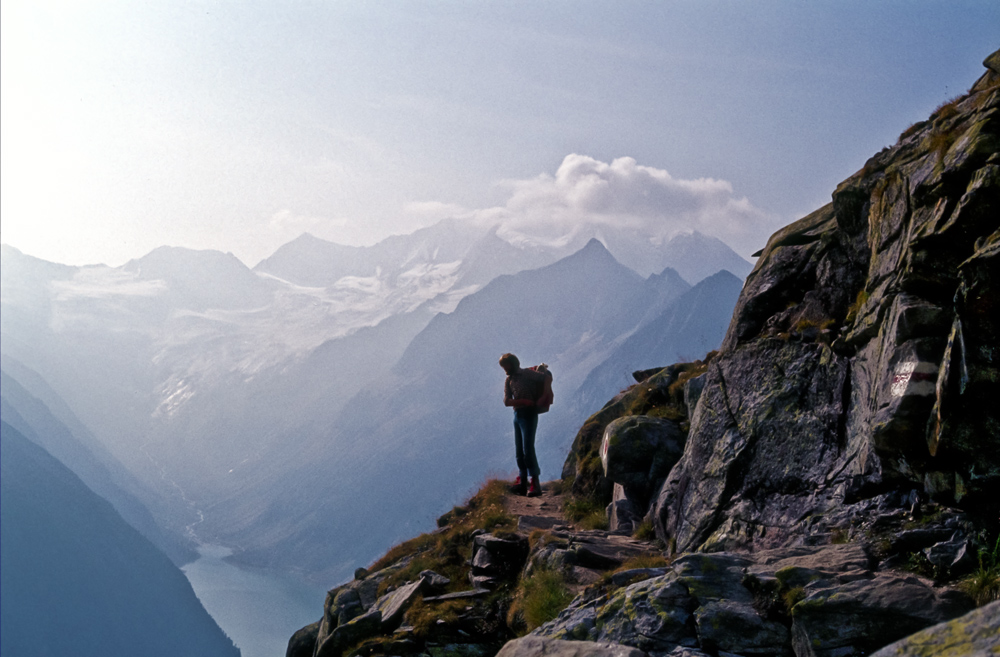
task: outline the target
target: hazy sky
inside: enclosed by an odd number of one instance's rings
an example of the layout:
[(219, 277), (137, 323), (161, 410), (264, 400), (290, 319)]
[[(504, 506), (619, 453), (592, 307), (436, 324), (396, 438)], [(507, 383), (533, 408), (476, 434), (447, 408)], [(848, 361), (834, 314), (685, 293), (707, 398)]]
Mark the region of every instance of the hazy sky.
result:
[(251, 266), (303, 231), (342, 243), (366, 244), (452, 216), (503, 222), (509, 234), (545, 238), (578, 221), (630, 222), (656, 236), (689, 226), (720, 236), (745, 255), (762, 245), (771, 230), (827, 202), (834, 187), (913, 122), (970, 86), (983, 72), (981, 61), (1000, 45), (1000, 1), (824, 2), (626, 2), (484, 2), (179, 2), (4, 0), (0, 6), (2, 110), (2, 240), (38, 257), (71, 264), (120, 264), (163, 244), (231, 251)]

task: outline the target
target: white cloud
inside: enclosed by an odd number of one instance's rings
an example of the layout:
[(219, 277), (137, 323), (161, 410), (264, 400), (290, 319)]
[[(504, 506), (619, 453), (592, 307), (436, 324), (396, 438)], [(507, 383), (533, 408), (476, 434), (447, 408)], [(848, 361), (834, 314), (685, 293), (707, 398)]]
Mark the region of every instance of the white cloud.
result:
[(582, 232), (591, 233), (603, 226), (634, 231), (658, 242), (683, 232), (697, 231), (721, 239), (745, 255), (761, 246), (776, 218), (753, 206), (747, 198), (735, 196), (730, 182), (711, 178), (689, 180), (674, 178), (666, 170), (640, 165), (631, 157), (622, 157), (608, 163), (583, 155), (571, 154), (566, 156), (554, 175), (543, 174), (531, 179), (503, 181), (512, 191), (504, 206), (478, 210), (471, 214), (476, 220), (501, 225), (499, 235), (513, 243), (565, 245)]

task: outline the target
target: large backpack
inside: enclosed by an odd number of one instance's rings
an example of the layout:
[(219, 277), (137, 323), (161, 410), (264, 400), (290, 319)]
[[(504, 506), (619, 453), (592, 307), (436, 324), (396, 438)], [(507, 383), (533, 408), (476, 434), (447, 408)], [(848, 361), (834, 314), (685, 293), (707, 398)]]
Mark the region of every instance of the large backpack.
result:
[(539, 399), (536, 407), (539, 414), (547, 412), (554, 400), (554, 397), (551, 384), (553, 379), (551, 372), (546, 364), (542, 364), (526, 368), (533, 371), (541, 373), (545, 375), (543, 391), (542, 395)]

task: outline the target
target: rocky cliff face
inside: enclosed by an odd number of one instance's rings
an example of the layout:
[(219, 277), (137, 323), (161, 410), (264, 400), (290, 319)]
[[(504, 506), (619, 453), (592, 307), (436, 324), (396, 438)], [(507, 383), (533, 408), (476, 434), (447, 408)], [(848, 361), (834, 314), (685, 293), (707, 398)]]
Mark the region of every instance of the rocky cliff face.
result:
[(710, 364), (700, 401), (693, 410), (687, 449), (661, 489), (653, 509), (657, 534), (677, 551), (714, 550), (828, 542), (833, 534), (853, 537), (886, 509), (931, 500), (995, 521), (1000, 500), (1000, 418), (997, 414), (1000, 314), (1000, 52), (987, 59), (988, 70), (969, 93), (939, 108), (929, 120), (916, 124), (836, 189), (831, 203), (771, 236), (745, 286), (720, 353)]

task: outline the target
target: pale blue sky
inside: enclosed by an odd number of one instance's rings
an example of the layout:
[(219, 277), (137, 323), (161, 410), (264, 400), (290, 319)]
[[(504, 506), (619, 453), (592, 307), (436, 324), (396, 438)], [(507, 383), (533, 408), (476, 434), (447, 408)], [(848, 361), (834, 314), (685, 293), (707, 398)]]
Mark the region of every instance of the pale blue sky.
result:
[[(1000, 2), (471, 2), (97, 2), (6, 0), (0, 5), (2, 110), (2, 240), (31, 254), (58, 262), (119, 264), (163, 244), (232, 251), (250, 266), (304, 230), (343, 243), (364, 244), (450, 216), (535, 220), (552, 206), (552, 195), (580, 189), (558, 186), (560, 165), (570, 153), (594, 159), (590, 174), (619, 157), (633, 158), (649, 180), (711, 178), (729, 183), (724, 201), (743, 210), (704, 224), (745, 254), (762, 245), (769, 232), (826, 202), (835, 185), (943, 101), (966, 90), (982, 72), (981, 60), (1000, 45)], [(549, 205), (523, 209), (533, 185), (543, 185)], [(681, 228), (670, 206), (662, 216), (635, 219)], [(616, 193), (648, 193), (631, 178)], [(745, 221), (753, 223), (727, 230), (724, 223)], [(564, 215), (580, 205), (560, 204)]]

